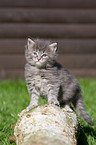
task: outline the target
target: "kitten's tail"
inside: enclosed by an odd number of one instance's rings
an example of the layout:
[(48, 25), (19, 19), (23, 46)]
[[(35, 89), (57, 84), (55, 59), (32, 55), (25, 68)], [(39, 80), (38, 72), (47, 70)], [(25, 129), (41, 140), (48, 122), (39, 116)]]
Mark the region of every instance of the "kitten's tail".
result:
[(81, 97), (81, 92), (78, 92), (78, 96), (76, 101), (75, 104), (73, 103), (76, 109), (76, 111), (81, 118), (89, 124), (89, 125), (94, 126), (94, 124), (92, 120), (89, 116), (87, 112), (85, 110), (83, 106), (82, 95)]

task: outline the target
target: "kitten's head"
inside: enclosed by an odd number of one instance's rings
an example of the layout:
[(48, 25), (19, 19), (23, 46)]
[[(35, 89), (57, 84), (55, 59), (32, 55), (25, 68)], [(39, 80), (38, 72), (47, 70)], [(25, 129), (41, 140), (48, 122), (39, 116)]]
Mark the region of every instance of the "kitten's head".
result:
[(34, 66), (39, 67), (39, 68), (47, 66), (47, 64), (53, 65), (54, 61), (55, 62), (57, 54), (57, 43), (52, 43), (49, 41), (47, 41), (40, 39), (31, 40), (29, 37), (27, 41), (27, 46), (25, 51), (25, 55), (27, 62)]

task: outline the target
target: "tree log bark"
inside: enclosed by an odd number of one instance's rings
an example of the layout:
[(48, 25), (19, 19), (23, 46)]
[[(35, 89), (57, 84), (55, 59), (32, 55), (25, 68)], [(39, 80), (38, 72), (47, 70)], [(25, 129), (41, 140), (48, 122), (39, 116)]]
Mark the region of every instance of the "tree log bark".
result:
[(28, 112), (24, 112), (20, 117), (17, 122), (14, 129), (14, 134), (16, 138), (16, 144), (19, 145), (76, 145), (76, 136), (75, 136), (77, 125), (77, 117), (76, 115), (71, 109), (61, 108), (55, 105), (50, 104), (46, 105), (48, 104), (44, 105), (42, 105), (34, 108)]

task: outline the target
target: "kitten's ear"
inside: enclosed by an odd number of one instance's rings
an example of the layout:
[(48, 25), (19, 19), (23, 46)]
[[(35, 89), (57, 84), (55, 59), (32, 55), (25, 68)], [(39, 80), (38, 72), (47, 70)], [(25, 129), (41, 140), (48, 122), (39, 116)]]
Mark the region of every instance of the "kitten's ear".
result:
[(51, 51), (55, 53), (57, 50), (57, 43), (53, 43), (49, 45), (49, 46), (51, 50)]
[(29, 45), (34, 46), (35, 42), (29, 38), (28, 38), (27, 42), (27, 46), (31, 46)]

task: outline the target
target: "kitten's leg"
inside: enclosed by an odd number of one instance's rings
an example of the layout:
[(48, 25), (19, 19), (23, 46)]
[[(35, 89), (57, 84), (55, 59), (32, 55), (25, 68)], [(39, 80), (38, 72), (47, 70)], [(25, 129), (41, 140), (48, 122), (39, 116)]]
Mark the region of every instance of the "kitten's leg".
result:
[[(38, 100), (40, 95), (39, 91), (34, 88), (32, 88), (32, 93), (30, 95), (30, 102), (29, 106), (25, 109), (19, 114), (18, 115), (19, 117), (22, 116), (23, 113), (28, 111), (37, 106), (38, 106)], [(28, 89), (29, 93), (31, 92), (29, 91)]]
[(76, 93), (77, 90), (78, 92), (77, 87), (79, 90), (79, 86), (76, 87), (76, 85), (72, 83), (69, 84), (69, 85), (63, 88), (63, 98), (61, 100), (61, 105), (65, 104), (63, 105), (69, 105), (73, 100)]
[(33, 108), (37, 106), (38, 106), (38, 101), (40, 94), (39, 90), (36, 90), (35, 86), (33, 89), (32, 87), (32, 93), (30, 95), (30, 102), (29, 106), (25, 109), (28, 111)]
[(56, 88), (52, 87), (54, 86), (48, 85), (48, 103), (51, 104), (55, 104), (59, 106), (60, 106), (60, 104), (57, 98), (58, 98), (59, 87), (54, 87)]

